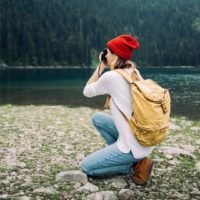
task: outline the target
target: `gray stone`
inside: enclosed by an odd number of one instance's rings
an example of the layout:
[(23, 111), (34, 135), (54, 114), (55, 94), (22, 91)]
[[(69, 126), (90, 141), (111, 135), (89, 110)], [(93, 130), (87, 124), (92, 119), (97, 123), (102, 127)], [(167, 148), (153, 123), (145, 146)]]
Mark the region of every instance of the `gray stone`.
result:
[(30, 200), (31, 198), (27, 196), (23, 196), (18, 198), (20, 199), (18, 200)]
[(178, 199), (184, 199), (185, 198), (185, 194), (182, 194), (176, 191), (173, 193), (173, 198)]
[(74, 189), (76, 190), (80, 188), (82, 184), (83, 183), (77, 182), (74, 184)]
[(119, 196), (119, 200), (128, 200), (133, 199), (133, 193), (134, 195), (133, 191), (132, 191), (128, 189), (124, 189), (120, 190), (120, 191), (118, 195)]
[(175, 159), (168, 161), (168, 163), (174, 166), (181, 164), (180, 163), (180, 161), (176, 159)]
[(101, 193), (103, 194), (104, 200), (118, 200), (118, 199), (115, 195), (113, 191), (102, 191)]
[(48, 187), (44, 188), (46, 187), (43, 187), (36, 189), (32, 192), (37, 193), (51, 194), (56, 194), (59, 192), (57, 190), (52, 187)]
[(99, 192), (96, 193), (92, 194), (91, 194), (86, 197), (86, 200), (118, 200), (118, 199), (115, 195), (113, 191), (103, 191)]
[(162, 158), (157, 157), (153, 159), (155, 163), (156, 162), (161, 163), (165, 160)]
[(177, 125), (173, 124), (175, 123), (170, 122), (169, 127), (169, 129), (174, 131), (179, 130), (181, 130), (181, 127)]
[(165, 157), (168, 159), (173, 159), (173, 156), (171, 155), (166, 154)]
[(2, 199), (8, 199), (9, 197), (9, 195), (7, 194), (2, 194), (1, 196), (0, 194), (0, 199), (4, 200)]
[(192, 132), (193, 131), (198, 131), (196, 132), (200, 131), (200, 127), (191, 127)]
[(16, 176), (18, 174), (15, 172), (11, 172), (11, 173), (12, 176)]
[(76, 159), (79, 163), (85, 156), (86, 155), (79, 153), (81, 154), (77, 154)]
[(25, 200), (30, 200), (30, 197), (26, 196), (23, 195), (26, 193), (22, 192), (18, 192), (20, 193), (11, 194), (13, 195), (4, 194), (0, 195), (0, 199), (3, 200), (3, 199), (7, 200), (10, 199), (8, 200), (12, 199)]
[(22, 186), (20, 187), (27, 188), (25, 187), (30, 187), (32, 184), (32, 180), (30, 176), (28, 176), (24, 179), (24, 183), (20, 185)]
[(186, 120), (182, 120), (181, 119), (180, 124), (182, 128), (190, 127), (193, 123), (192, 121)]
[(25, 168), (27, 166), (26, 163), (22, 162), (18, 162), (18, 166), (22, 168)]
[(198, 188), (193, 188), (193, 191), (190, 193), (196, 196), (200, 196), (200, 192)]
[(61, 193), (63, 199), (68, 199), (66, 200), (71, 199), (69, 200), (73, 199), (73, 195), (68, 193), (69, 192), (65, 192), (65, 191)]
[(190, 145), (181, 145), (180, 147), (184, 150), (189, 151), (187, 152), (193, 153), (194, 152), (196, 148), (194, 146)]
[(56, 181), (59, 182), (79, 182), (84, 184), (88, 182), (87, 176), (85, 174), (78, 170), (73, 170), (75, 171), (65, 171), (61, 172), (56, 175)]
[(122, 189), (126, 187), (127, 185), (127, 183), (125, 179), (121, 177), (116, 177), (118, 178), (113, 178), (109, 181), (113, 187), (117, 188), (121, 188)]
[(196, 169), (199, 173), (200, 171), (200, 163), (199, 161), (196, 165)]
[(26, 195), (25, 194), (22, 190), (21, 192), (10, 195), (10, 197), (13, 197), (11, 198), (18, 197)]
[(200, 140), (198, 140), (197, 139), (196, 144), (200, 145)]
[(161, 147), (160, 151), (166, 155), (172, 155), (177, 156), (184, 155), (184, 156), (186, 155), (191, 157), (194, 158), (194, 154), (193, 156), (190, 152), (177, 147), (165, 146), (163, 147)]
[(36, 196), (35, 200), (41, 200), (41, 197), (40, 196)]
[(96, 186), (88, 182), (89, 183), (87, 183), (83, 186), (78, 189), (77, 191), (86, 191), (95, 192), (99, 191), (99, 188)]
[(103, 194), (99, 192), (91, 194), (86, 197), (86, 200), (104, 200)]
[[(57, 131), (56, 135), (57, 133), (57, 136), (61, 137), (65, 135), (65, 132), (61, 131)], [(58, 124), (57, 122), (56, 124)]]

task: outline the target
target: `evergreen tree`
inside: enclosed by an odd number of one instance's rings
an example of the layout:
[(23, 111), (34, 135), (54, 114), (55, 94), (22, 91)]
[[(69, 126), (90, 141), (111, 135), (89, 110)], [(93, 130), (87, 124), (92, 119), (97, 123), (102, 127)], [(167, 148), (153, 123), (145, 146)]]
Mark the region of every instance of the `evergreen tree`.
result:
[(108, 40), (120, 34), (129, 33), (137, 37), (140, 43), (140, 49), (134, 53), (134, 60), (140, 65), (152, 65), (156, 66), (171, 65), (187, 65), (200, 66), (200, 0), (158, 0), (123, 0), (114, 0), (110, 1), (106, 0), (44, 0), (17, 0), (0, 0), (0, 63), (5, 63), (11, 65), (32, 65), (36, 66), (45, 65), (67, 65), (72, 66), (76, 65), (89, 66), (97, 59), (99, 51), (104, 48)]

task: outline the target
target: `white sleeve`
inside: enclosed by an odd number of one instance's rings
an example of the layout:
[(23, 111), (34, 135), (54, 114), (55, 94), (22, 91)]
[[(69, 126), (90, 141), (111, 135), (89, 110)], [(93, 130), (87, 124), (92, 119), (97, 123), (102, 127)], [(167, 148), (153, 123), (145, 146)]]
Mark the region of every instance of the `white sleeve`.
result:
[(103, 74), (97, 81), (90, 84), (86, 85), (83, 91), (83, 95), (87, 97), (92, 97), (100, 95), (109, 94), (108, 87), (107, 88), (109, 73), (107, 72)]

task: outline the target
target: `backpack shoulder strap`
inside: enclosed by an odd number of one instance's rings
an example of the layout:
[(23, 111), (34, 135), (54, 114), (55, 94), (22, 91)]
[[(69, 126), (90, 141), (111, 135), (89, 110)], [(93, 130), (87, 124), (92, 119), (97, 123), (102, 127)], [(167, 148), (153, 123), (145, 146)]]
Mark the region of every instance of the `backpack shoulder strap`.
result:
[(133, 68), (133, 70), (131, 74), (131, 76), (126, 72), (122, 69), (115, 69), (115, 71), (116, 71), (120, 74), (121, 74), (123, 78), (129, 82), (131, 84), (132, 84), (137, 80), (141, 81), (144, 80), (139, 71), (135, 68)]
[(135, 81), (137, 80), (142, 81), (144, 80), (140, 73), (138, 69), (134, 68), (131, 76), (132, 76)]
[(115, 69), (115, 71), (122, 75), (122, 77), (126, 80), (131, 84), (134, 83), (134, 79), (133, 81), (132, 79), (128, 74), (128, 73), (121, 69)]
[(119, 108), (116, 104), (113, 98), (112, 99), (115, 105), (120, 112), (127, 122), (129, 122), (128, 118), (127, 117)]

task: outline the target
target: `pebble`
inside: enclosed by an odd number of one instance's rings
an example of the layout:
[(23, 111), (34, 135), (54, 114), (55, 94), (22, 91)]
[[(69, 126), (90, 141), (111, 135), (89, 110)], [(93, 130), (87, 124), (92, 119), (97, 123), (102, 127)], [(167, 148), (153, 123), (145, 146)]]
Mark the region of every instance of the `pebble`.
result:
[(95, 192), (99, 191), (99, 188), (96, 186), (88, 182), (89, 183), (87, 183), (83, 186), (78, 189), (77, 191), (86, 191)]
[(190, 193), (198, 196), (200, 196), (200, 192), (199, 189), (195, 188), (192, 189), (194, 190)]
[(120, 190), (120, 191), (118, 195), (119, 199), (120, 200), (128, 200), (133, 199), (133, 195), (134, 195), (133, 191), (132, 191), (128, 189), (124, 189)]
[(94, 193), (87, 196), (86, 199), (87, 200), (118, 200), (117, 196), (115, 195), (113, 191), (102, 191), (100, 192)]
[(57, 190), (52, 187), (42, 187), (37, 189), (36, 189), (32, 192), (37, 193), (51, 194), (56, 194), (59, 192)]
[(177, 130), (181, 130), (181, 127), (171, 122), (170, 121), (169, 128), (171, 130), (176, 131)]
[(164, 156), (171, 155), (176, 156), (185, 155), (189, 156), (193, 158), (194, 158), (194, 154), (193, 156), (191, 152), (177, 147), (168, 146), (164, 146), (160, 148), (160, 151), (166, 155)]
[[(54, 194), (58, 195), (58, 198), (74, 200), (78, 199), (95, 200), (112, 200), (157, 199), (189, 199), (190, 197), (194, 199), (199, 199), (200, 193), (199, 188), (198, 174), (200, 171), (200, 161), (194, 160), (196, 164), (193, 170), (194, 174), (191, 173), (191, 178), (188, 177), (181, 182), (183, 176), (192, 170), (187, 168), (182, 168), (178, 171), (181, 165), (185, 161), (190, 161), (187, 157), (179, 159), (178, 156), (186, 155), (192, 157), (198, 153), (200, 141), (197, 137), (200, 129), (197, 124), (184, 118), (182, 122), (180, 118), (172, 120), (170, 124), (171, 134), (165, 144), (161, 144), (153, 153), (155, 164), (151, 175), (146, 187), (139, 186), (132, 182), (131, 175), (124, 176), (119, 175), (101, 179), (89, 178), (81, 171), (77, 170), (68, 171), (65, 169), (78, 169), (80, 160), (89, 154), (105, 146), (103, 139), (100, 140), (99, 134), (90, 123), (89, 117), (95, 112), (100, 111), (87, 108), (73, 108), (44, 106), (40, 112), (47, 114), (38, 116), (37, 107), (33, 106), (34, 112), (37, 112), (36, 116), (30, 114), (30, 108), (28, 105), (25, 110), (16, 108), (18, 120), (21, 118), (24, 112), (32, 118), (26, 123), (13, 124), (20, 133), (20, 134), (5, 135), (5, 141), (1, 140), (4, 146), (0, 149), (0, 154), (4, 155), (0, 161), (2, 168), (2, 172), (0, 172), (0, 187), (3, 186), (3, 192), (0, 192), (0, 199), (8, 199), (29, 200), (34, 199), (38, 200), (54, 198)], [(56, 121), (53, 113), (57, 110), (62, 110), (66, 118), (62, 120), (58, 114)], [(73, 122), (75, 112), (76, 119), (80, 119), (79, 124)], [(52, 176), (60, 169), (60, 172), (52, 180)], [(12, 115), (8, 114), (8, 122)], [(32, 129), (24, 127), (30, 125)], [(83, 112), (83, 116), (77, 111)], [(184, 186), (179, 190), (181, 184)], [(2, 128), (6, 127), (6, 122)], [(8, 128), (11, 123), (7, 123)], [(70, 121), (68, 115), (71, 116)], [(49, 121), (46, 124), (45, 120)], [(45, 146), (49, 148), (44, 149)]]
[(120, 176), (119, 177), (113, 178), (108, 181), (111, 185), (112, 187), (117, 188), (121, 188), (122, 189), (126, 187), (127, 185), (127, 183), (125, 179)]
[(199, 161), (196, 165), (196, 169), (199, 173), (200, 171), (200, 163)]
[(30, 200), (31, 198), (27, 196), (21, 196), (23, 197), (19, 197), (18, 200)]
[(180, 161), (176, 159), (168, 161), (168, 163), (174, 166), (178, 165), (179, 163), (180, 165)]
[(56, 177), (56, 181), (59, 182), (79, 182), (84, 184), (88, 182), (87, 176), (85, 174), (78, 170), (75, 170), (71, 171), (63, 171), (57, 174)]
[(194, 151), (197, 149), (193, 146), (191, 145), (182, 145), (184, 144), (180, 145), (181, 148), (186, 151), (190, 152), (191, 154), (195, 152)]
[(193, 131), (198, 131), (196, 132), (200, 131), (200, 127), (191, 127), (192, 132)]
[(0, 194), (0, 199), (4, 200), (2, 199), (8, 199), (9, 197), (9, 195), (7, 194), (2, 194), (1, 196)]

